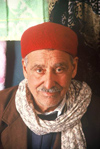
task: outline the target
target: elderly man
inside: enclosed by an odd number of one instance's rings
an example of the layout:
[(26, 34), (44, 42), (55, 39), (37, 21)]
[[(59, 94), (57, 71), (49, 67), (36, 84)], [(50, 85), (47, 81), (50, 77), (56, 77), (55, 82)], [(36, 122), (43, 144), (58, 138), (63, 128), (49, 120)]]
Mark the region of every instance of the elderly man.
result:
[[(23, 71), (25, 78), (18, 86), (9, 88), (4, 90), (0, 92), (0, 102), (2, 103), (0, 107), (0, 117), (1, 147), (5, 149), (54, 149), (52, 148), (60, 149), (84, 149), (88, 144), (88, 147), (92, 148), (92, 145), (98, 145), (99, 140), (93, 138), (94, 133), (91, 138), (91, 129), (90, 124), (88, 127), (86, 116), (81, 125), (81, 119), (87, 110), (90, 103), (91, 97), (91, 90), (89, 86), (84, 82), (80, 82), (73, 79), (77, 72), (77, 62), (78, 64), (77, 50), (78, 42), (76, 34), (69, 28), (61, 25), (49, 22), (46, 22), (30, 28), (25, 31), (22, 36), (21, 41), (21, 47), (22, 59)], [(84, 129), (84, 124), (88, 129), (90, 126), (90, 130)], [(99, 135), (98, 128), (95, 134)], [(92, 138), (94, 142), (91, 143)]]

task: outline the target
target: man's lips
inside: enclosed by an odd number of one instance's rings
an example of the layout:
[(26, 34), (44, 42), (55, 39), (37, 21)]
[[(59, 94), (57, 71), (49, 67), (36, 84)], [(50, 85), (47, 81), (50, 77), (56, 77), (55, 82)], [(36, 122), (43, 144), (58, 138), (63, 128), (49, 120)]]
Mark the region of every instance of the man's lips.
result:
[(44, 91), (40, 92), (45, 96), (53, 96), (57, 94), (59, 92), (51, 92), (53, 93), (47, 92), (42, 92)]

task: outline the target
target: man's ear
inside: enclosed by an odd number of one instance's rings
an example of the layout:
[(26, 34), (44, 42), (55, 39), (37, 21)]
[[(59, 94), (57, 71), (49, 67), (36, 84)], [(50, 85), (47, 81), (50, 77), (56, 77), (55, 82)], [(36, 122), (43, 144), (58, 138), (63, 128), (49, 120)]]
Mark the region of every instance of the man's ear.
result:
[(26, 65), (24, 59), (22, 59), (22, 64), (24, 77), (27, 79), (27, 72)]
[(74, 78), (76, 76), (77, 72), (78, 61), (78, 57), (75, 57), (73, 60), (73, 67), (72, 78)]

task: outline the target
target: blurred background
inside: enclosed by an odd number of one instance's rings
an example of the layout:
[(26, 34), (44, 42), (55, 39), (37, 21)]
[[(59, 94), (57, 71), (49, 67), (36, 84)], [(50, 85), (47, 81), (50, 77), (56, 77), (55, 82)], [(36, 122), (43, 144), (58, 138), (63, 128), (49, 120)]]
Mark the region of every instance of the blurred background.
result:
[(77, 80), (84, 81), (88, 83), (92, 89), (93, 93), (98, 96), (100, 96), (100, 0), (33, 0), (0, 0), (0, 90), (16, 85), (18, 85), (20, 81), (24, 78), (22, 70), (21, 59), (21, 52), (20, 41), (22, 33), (29, 27), (44, 22), (49, 21), (61, 24), (69, 27), (75, 31), (77, 33), (79, 41), (78, 52), (79, 59), (78, 68), (78, 72), (76, 78)]

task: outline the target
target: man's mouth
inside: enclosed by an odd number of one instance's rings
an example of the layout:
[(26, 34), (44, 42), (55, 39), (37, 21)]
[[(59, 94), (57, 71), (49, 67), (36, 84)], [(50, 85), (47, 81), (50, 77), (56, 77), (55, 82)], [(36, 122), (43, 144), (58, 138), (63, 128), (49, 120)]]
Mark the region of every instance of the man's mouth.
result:
[(46, 97), (53, 97), (57, 96), (59, 92), (54, 92), (50, 93), (52, 92), (47, 92), (41, 91), (42, 95)]

